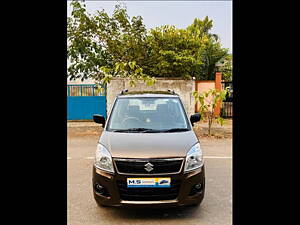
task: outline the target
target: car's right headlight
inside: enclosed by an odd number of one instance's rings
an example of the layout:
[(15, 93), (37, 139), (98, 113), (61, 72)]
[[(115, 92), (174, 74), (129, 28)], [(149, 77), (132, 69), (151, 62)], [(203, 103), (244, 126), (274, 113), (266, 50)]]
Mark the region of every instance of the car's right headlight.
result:
[(203, 156), (201, 148), (199, 143), (197, 143), (189, 150), (186, 157), (185, 166), (184, 172), (186, 172), (200, 168), (203, 164)]
[(109, 152), (103, 145), (99, 144), (98, 143), (95, 155), (95, 159), (94, 164), (96, 168), (112, 173), (114, 173), (114, 171), (112, 159), (111, 155)]

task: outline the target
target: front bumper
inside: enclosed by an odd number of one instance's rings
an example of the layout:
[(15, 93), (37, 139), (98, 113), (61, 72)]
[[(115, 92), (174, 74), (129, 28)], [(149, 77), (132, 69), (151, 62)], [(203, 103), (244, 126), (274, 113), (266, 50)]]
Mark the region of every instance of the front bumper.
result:
[[(110, 206), (137, 206), (139, 207), (144, 206), (148, 207), (150, 206), (157, 207), (164, 206), (168, 207), (200, 204), (204, 198), (205, 186), (205, 170), (203, 165), (202, 167), (198, 169), (188, 173), (184, 173), (182, 172), (178, 174), (142, 175), (139, 177), (171, 177), (171, 183), (173, 179), (174, 180), (180, 181), (180, 186), (177, 198), (170, 200), (141, 201), (123, 200), (121, 199), (118, 186), (116, 181), (121, 181), (125, 182), (127, 178), (134, 177), (138, 177), (135, 175), (121, 175), (117, 173), (113, 174), (108, 173), (93, 167), (93, 189), (94, 197), (96, 201), (99, 205)], [(99, 194), (96, 190), (94, 185), (99, 184), (106, 189), (106, 196)], [(201, 191), (194, 194), (190, 197), (190, 192), (195, 185), (200, 183), (202, 186)]]

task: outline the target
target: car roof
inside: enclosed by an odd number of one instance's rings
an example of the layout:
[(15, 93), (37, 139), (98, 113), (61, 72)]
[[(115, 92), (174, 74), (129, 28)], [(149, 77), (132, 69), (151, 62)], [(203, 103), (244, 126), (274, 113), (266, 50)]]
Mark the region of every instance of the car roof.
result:
[(174, 92), (164, 91), (129, 91), (125, 92), (123, 92), (119, 95), (116, 97), (121, 98), (128, 98), (145, 97), (177, 97), (178, 99), (178, 95)]
[(178, 98), (178, 96), (176, 95), (172, 95), (156, 94), (137, 94), (133, 95), (119, 95), (118, 98), (134, 98), (143, 97), (147, 97), (151, 98), (155, 97), (159, 98), (157, 97), (169, 97)]

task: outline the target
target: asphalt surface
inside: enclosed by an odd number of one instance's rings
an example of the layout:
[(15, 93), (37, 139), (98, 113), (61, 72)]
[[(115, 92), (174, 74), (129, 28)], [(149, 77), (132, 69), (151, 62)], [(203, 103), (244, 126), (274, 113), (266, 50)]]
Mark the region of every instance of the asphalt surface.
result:
[(204, 138), (200, 140), (204, 155), (206, 174), (206, 190), (204, 199), (202, 203), (199, 207), (187, 207), (175, 209), (133, 209), (106, 207), (98, 207), (93, 197), (92, 188), (92, 172), (93, 158), (96, 147), (98, 136), (94, 135), (84, 136), (74, 136), (68, 135), (68, 172), (67, 170), (68, 182), (67, 195), (68, 201), (68, 225), (90, 225), (119, 224), (141, 224), (145, 225), (150, 224), (177, 224), (190, 225), (194, 224), (205, 225), (232, 225), (232, 139), (214, 139)]

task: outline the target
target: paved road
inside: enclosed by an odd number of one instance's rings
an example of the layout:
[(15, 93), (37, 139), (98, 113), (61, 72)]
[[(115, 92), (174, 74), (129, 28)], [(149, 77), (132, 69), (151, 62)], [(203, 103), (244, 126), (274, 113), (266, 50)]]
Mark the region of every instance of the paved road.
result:
[(193, 225), (197, 224), (202, 225), (232, 225), (232, 158), (231, 160), (232, 143), (232, 139), (202, 139), (201, 144), (204, 152), (206, 171), (206, 193), (202, 204), (198, 207), (189, 207), (177, 209), (145, 209), (141, 210), (114, 208), (110, 207), (106, 208), (102, 208), (98, 207), (93, 198), (91, 180), (93, 158), (98, 137), (96, 136), (68, 136), (68, 195), (68, 225), (94, 225), (115, 224), (119, 225), (126, 224), (141, 224), (145, 225), (149, 224), (162, 224), (166, 225), (171, 224)]

